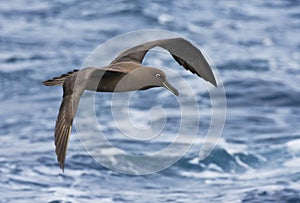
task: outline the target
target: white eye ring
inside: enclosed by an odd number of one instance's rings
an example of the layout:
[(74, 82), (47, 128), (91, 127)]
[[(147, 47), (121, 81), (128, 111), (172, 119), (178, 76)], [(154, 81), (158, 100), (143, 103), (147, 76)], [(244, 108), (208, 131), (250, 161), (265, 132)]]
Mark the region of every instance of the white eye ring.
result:
[(157, 78), (161, 77), (161, 75), (157, 73), (158, 74), (155, 74), (156, 79)]

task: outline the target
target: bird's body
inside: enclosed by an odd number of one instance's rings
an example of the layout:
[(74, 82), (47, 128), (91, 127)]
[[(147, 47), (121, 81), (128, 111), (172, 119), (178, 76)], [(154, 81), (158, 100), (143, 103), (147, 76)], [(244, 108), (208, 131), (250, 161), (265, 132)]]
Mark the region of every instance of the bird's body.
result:
[(172, 38), (149, 42), (133, 47), (124, 51), (114, 60), (108, 65), (102, 68), (88, 67), (81, 70), (75, 70), (49, 80), (42, 82), (47, 86), (63, 86), (64, 93), (55, 128), (55, 137), (56, 153), (60, 166), (64, 171), (64, 165), (68, 141), (71, 130), (74, 117), (76, 113), (80, 98), (84, 90), (103, 92), (122, 92), (138, 90), (144, 90), (156, 87), (164, 87), (174, 94), (178, 96), (178, 91), (167, 81), (166, 74), (161, 70), (156, 68), (143, 66), (142, 61), (146, 53), (155, 46), (159, 46), (169, 51), (170, 53), (177, 62), (188, 70), (217, 86), (212, 70), (200, 51), (189, 42), (181, 38)]

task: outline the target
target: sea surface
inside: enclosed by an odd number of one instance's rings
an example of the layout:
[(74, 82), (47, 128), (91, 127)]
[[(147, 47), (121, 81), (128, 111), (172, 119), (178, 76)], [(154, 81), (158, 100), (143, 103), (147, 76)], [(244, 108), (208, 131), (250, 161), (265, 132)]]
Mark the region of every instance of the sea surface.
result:
[[(51, 0), (12, 0), (0, 2), (0, 163), (0, 202), (7, 203), (30, 202), (102, 202), (158, 203), (169, 202), (202, 202), (255, 203), (264, 202), (293, 203), (300, 202), (300, 5), (299, 0), (212, 1), (208, 0), (136, 1), (119, 0), (115, 1)], [(161, 88), (134, 93), (129, 103), (130, 111), (128, 115), (133, 127), (123, 123), (123, 117), (119, 116), (117, 125), (111, 113), (111, 93), (96, 93), (95, 107), (100, 130), (114, 146), (132, 154), (145, 154), (158, 151), (173, 143), (180, 124), (179, 108), (185, 106), (190, 125), (183, 127), (183, 133), (188, 134), (199, 128), (191, 147), (171, 166), (163, 170), (145, 175), (132, 175), (118, 172), (120, 157), (103, 149), (97, 139), (90, 136), (89, 143), (95, 143), (87, 148), (82, 145), (82, 136), (73, 131), (69, 143), (64, 174), (60, 169), (56, 159), (54, 141), (54, 127), (62, 95), (62, 87), (44, 87), (41, 82), (72, 70), (81, 68), (89, 54), (99, 45), (121, 34), (144, 29), (158, 29), (172, 32), (192, 41), (203, 50), (213, 63), (220, 77), (218, 83), (224, 85), (227, 104), (225, 125), (217, 145), (207, 157), (199, 161), (198, 156), (210, 123), (210, 98), (202, 80), (184, 70), (167, 54), (158, 54), (147, 58), (147, 63), (160, 67), (174, 68), (190, 85), (195, 92), (192, 98), (181, 91), (181, 98), (188, 98), (182, 103), (178, 103), (175, 96)], [(149, 126), (155, 128), (165, 121), (164, 137), (142, 141), (135, 138), (147, 131)], [(157, 106), (159, 113), (161, 108), (170, 116), (165, 119), (154, 114)], [(114, 109), (117, 116), (124, 106), (116, 101)], [(109, 160), (110, 167), (105, 167), (98, 163), (98, 159)], [(170, 79), (175, 87), (180, 87), (180, 81), (171, 75)], [(196, 99), (198, 110), (191, 108), (189, 98)], [(95, 151), (100, 156), (95, 159), (86, 150)], [(150, 167), (155, 163), (143, 162), (144, 166)], [(122, 125), (127, 137), (120, 130), (118, 124)], [(122, 170), (132, 170), (123, 165)], [(200, 116), (200, 124), (195, 121)]]

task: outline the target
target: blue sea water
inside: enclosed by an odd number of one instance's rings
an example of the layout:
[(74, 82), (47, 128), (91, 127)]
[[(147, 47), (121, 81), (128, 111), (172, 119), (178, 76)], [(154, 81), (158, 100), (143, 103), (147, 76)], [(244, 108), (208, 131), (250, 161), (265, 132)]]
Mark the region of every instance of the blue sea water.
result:
[[(296, 0), (260, 1), (209, 0), (167, 1), (83, 1), (79, 0), (51, 1), (12, 0), (0, 2), (0, 107), (0, 202), (132, 202), (290, 202), (300, 202), (300, 61), (300, 2)], [(206, 158), (199, 162), (197, 158), (201, 145), (196, 142), (188, 152), (172, 166), (162, 171), (148, 175), (138, 176), (122, 174), (108, 169), (100, 165), (88, 154), (74, 131), (71, 137), (68, 149), (65, 172), (62, 173), (56, 161), (53, 134), (55, 122), (61, 100), (62, 91), (60, 87), (52, 88), (41, 86), (42, 81), (80, 67), (88, 55), (101, 43), (120, 34), (141, 29), (161, 29), (177, 33), (199, 44), (214, 63), (223, 81), (227, 99), (227, 115), (222, 137), (214, 151)], [(138, 94), (132, 104), (134, 119), (141, 126), (146, 125), (143, 112), (148, 111), (156, 100), (151, 94), (157, 93), (162, 104), (175, 116), (170, 119), (167, 133), (172, 135), (172, 125), (178, 123), (177, 111), (178, 106), (170, 95), (160, 89), (146, 91)], [(135, 151), (154, 150), (139, 143), (130, 142), (120, 138), (108, 110), (106, 100), (110, 98), (110, 94), (105, 93), (97, 96), (99, 116), (98, 121), (102, 124), (103, 132), (112, 136), (112, 142), (118, 147)], [(206, 91), (200, 90), (196, 92), (200, 110), (204, 114), (203, 131), (207, 128), (210, 119), (206, 117), (209, 100)], [(168, 66), (179, 66), (163, 55), (152, 62)], [(200, 80), (192, 75), (182, 71), (191, 82), (195, 88)], [(157, 150), (168, 143), (160, 140), (151, 144)]]

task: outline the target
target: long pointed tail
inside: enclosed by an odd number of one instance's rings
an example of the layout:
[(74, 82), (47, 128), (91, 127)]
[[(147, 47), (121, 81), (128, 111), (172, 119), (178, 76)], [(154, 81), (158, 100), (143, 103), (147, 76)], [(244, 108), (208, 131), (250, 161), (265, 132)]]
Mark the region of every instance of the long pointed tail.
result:
[(62, 76), (52, 78), (52, 79), (47, 80), (42, 82), (45, 86), (61, 86), (63, 85), (66, 78), (75, 73), (79, 71), (80, 70), (75, 69), (74, 70), (69, 72), (65, 74), (60, 75)]

